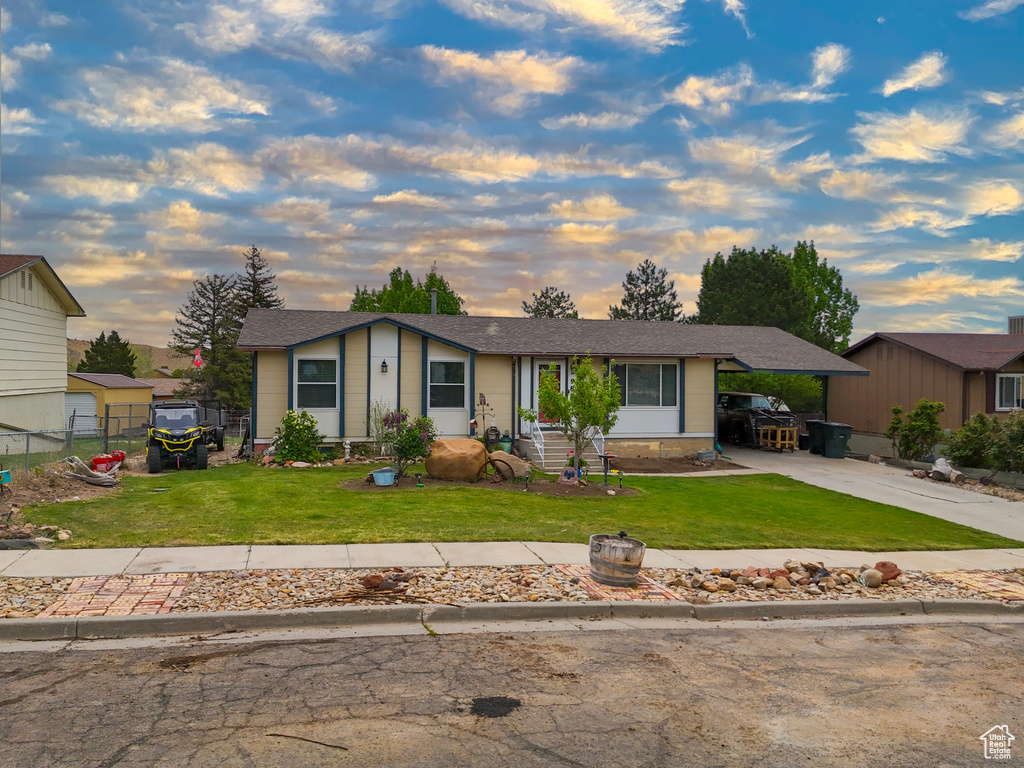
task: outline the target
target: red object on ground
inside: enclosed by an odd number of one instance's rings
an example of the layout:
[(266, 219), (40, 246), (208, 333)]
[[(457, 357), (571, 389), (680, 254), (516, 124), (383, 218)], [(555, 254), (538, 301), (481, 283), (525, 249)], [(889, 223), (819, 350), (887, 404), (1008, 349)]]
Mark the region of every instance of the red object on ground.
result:
[(102, 454), (92, 459), (92, 470), (98, 472), (106, 472), (110, 470), (115, 462), (114, 458), (111, 456), (106, 454)]
[(111, 452), (111, 456), (114, 462), (119, 463), (123, 463), (126, 457), (126, 452), (119, 450), (115, 450)]

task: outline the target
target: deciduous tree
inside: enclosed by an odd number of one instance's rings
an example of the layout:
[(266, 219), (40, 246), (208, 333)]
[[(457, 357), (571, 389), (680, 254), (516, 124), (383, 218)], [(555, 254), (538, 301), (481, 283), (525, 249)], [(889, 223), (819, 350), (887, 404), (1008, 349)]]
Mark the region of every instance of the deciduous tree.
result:
[(431, 289), (437, 289), (437, 314), (465, 314), (462, 309), (464, 301), (451, 287), (445, 278), (438, 271), (435, 263), (427, 274), (424, 281), (417, 280), (414, 286), (411, 274), (397, 266), (389, 275), (389, 282), (378, 289), (356, 286), (355, 295), (350, 307), (351, 311), (399, 313), (427, 314), (431, 313)]

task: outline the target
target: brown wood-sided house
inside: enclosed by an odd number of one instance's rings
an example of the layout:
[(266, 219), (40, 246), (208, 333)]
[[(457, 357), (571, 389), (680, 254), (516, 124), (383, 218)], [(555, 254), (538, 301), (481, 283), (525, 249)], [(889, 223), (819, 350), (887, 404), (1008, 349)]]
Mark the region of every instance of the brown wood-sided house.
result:
[(994, 416), (1022, 408), (1022, 384), (1024, 380), (1024, 334), (894, 333), (878, 332), (853, 345), (841, 354), (844, 358), (869, 370), (869, 377), (843, 377), (835, 380), (831, 390), (831, 419), (852, 425), (856, 434), (883, 435), (892, 419), (892, 408), (897, 405), (909, 412), (921, 398), (944, 403), (947, 409), (939, 417), (942, 428), (957, 429), (975, 412)]

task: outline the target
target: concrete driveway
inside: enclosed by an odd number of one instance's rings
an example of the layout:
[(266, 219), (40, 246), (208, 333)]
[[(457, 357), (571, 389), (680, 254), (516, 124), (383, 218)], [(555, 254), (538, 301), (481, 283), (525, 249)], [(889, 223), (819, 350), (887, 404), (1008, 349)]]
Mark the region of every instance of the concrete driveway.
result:
[(851, 459), (830, 459), (804, 451), (778, 453), (774, 451), (758, 450), (727, 446), (724, 455), (743, 466), (784, 475), (809, 484), (869, 500), (892, 505), (1011, 538), (1024, 542), (1024, 504), (959, 488), (955, 485), (934, 483), (913, 477), (908, 470)]

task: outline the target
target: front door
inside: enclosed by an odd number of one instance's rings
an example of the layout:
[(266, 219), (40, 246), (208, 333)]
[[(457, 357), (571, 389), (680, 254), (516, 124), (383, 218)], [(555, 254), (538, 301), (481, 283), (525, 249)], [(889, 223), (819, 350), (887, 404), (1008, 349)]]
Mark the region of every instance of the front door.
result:
[(536, 401), (538, 404), (538, 420), (542, 427), (545, 425), (551, 425), (554, 420), (545, 416), (539, 405), (539, 391), (541, 376), (546, 373), (552, 373), (558, 382), (560, 391), (563, 389), (563, 368), (564, 360), (560, 359), (552, 360), (535, 360), (535, 367), (534, 384)]

